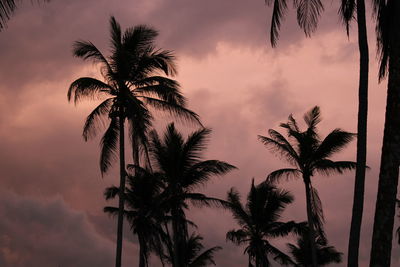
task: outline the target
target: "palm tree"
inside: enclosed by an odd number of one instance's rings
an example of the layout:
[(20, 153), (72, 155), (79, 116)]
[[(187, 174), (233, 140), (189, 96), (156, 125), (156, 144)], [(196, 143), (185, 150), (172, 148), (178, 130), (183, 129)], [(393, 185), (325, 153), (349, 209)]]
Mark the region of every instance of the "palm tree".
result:
[(246, 207), (241, 203), (239, 194), (233, 187), (228, 193), (227, 200), (234, 219), (239, 224), (240, 228), (236, 230), (230, 230), (226, 235), (226, 239), (237, 245), (246, 245), (244, 253), (247, 253), (249, 257), (249, 266), (260, 267), (266, 267), (270, 266), (269, 256), (271, 255), (275, 261), (285, 265), (294, 264), (290, 257), (273, 245), (269, 240), (278, 237), (286, 237), (290, 232), (299, 233), (305, 225), (305, 223), (295, 223), (294, 221), (284, 222), (279, 221), (282, 213), (287, 205), (293, 202), (293, 196), (287, 191), (278, 189), (271, 182), (265, 182), (255, 187), (253, 179), (249, 194), (248, 192)]
[(380, 67), (379, 78), (382, 79), (388, 74), (388, 81), (387, 100), (383, 140), (380, 170), (372, 240), (370, 266), (390, 266), (396, 199), (399, 175), (400, 155), (400, 58), (400, 32), (397, 27), (400, 25), (400, 1), (392, 0), (374, 0), (374, 13), (377, 19), (377, 41), (380, 54)]
[[(195, 235), (197, 234), (192, 233), (192, 235), (187, 239), (182, 252), (180, 256), (184, 258), (182, 261), (185, 267), (205, 267), (211, 265), (211, 264), (216, 265), (214, 259), (214, 255), (217, 251), (222, 249), (221, 247), (217, 246), (211, 248), (203, 251), (204, 247), (200, 242), (204, 239), (199, 235)], [(173, 259), (168, 258), (169, 261), (173, 263)]]
[[(290, 140), (286, 139), (282, 134), (272, 129), (269, 130), (269, 137), (259, 136), (260, 141), (275, 152), (279, 153), (294, 167), (276, 170), (268, 175), (267, 181), (275, 181), (284, 177), (288, 178), (293, 177), (302, 177), (305, 187), (306, 196), (307, 218), (309, 229), (310, 240), (315, 240), (317, 231), (319, 237), (324, 239), (325, 235), (323, 229), (323, 212), (321, 203), (317, 191), (312, 185), (311, 178), (316, 173), (324, 175), (329, 175), (335, 173), (342, 173), (347, 170), (351, 170), (356, 167), (356, 163), (349, 161), (334, 161), (329, 159), (332, 155), (341, 150), (353, 139), (355, 135), (338, 129), (333, 130), (322, 140), (317, 131), (316, 127), (321, 120), (320, 111), (320, 107), (316, 106), (304, 115), (304, 120), (307, 125), (306, 131), (301, 131), (295, 119), (290, 115), (287, 123), (282, 123), (280, 126), (286, 130)], [(311, 242), (312, 259), (313, 266), (316, 267), (317, 263), (315, 243)]]
[[(353, 201), (352, 218), (350, 233), (348, 253), (348, 266), (358, 266), (358, 259), (360, 235), (363, 211), (367, 147), (367, 126), (368, 104), (368, 88), (369, 54), (365, 10), (365, 0), (341, 0), (341, 6), (338, 13), (346, 26), (348, 36), (350, 23), (355, 17), (356, 12), (358, 36), (358, 42), (360, 57), (359, 87), (358, 94), (359, 98), (357, 130), (357, 163), (355, 175), (354, 197)], [(303, 0), (299, 1), (295, 0), (294, 5), (297, 10), (297, 19), (300, 26), (304, 30), (307, 37), (316, 29), (319, 17), (323, 8), (321, 0)], [(287, 7), (286, 0), (265, 0), (267, 5), (273, 5), (273, 10), (270, 34), (270, 40), (273, 47), (277, 44), (281, 22), (285, 14)]]
[[(133, 158), (135, 165), (139, 165), (139, 153), (147, 150), (147, 134), (153, 118), (147, 106), (150, 106), (163, 111), (167, 111), (184, 119), (199, 122), (198, 116), (184, 107), (186, 102), (179, 89), (179, 85), (176, 81), (157, 75), (160, 71), (167, 75), (173, 75), (177, 72), (172, 52), (155, 48), (154, 41), (158, 34), (157, 31), (145, 25), (141, 25), (127, 29), (122, 33), (121, 28), (113, 16), (110, 21), (111, 47), (111, 54), (107, 59), (92, 42), (82, 41), (75, 42), (73, 51), (75, 56), (100, 64), (104, 82), (95, 78), (83, 77), (76, 80), (71, 84), (68, 93), (68, 101), (74, 100), (75, 104), (85, 98), (107, 98), (90, 113), (84, 125), (83, 134), (85, 141), (94, 137), (101, 127), (105, 125), (108, 117), (110, 123), (101, 141), (100, 169), (102, 173), (107, 172), (113, 160), (117, 157), (119, 139), (120, 181), (120, 192), (125, 192), (125, 155), (124, 151), (125, 131), (124, 124), (126, 119), (129, 125), (129, 133), (131, 138), (133, 150)], [(117, 240), (116, 267), (121, 267), (124, 198), (122, 193), (119, 197), (119, 206)]]
[[(164, 219), (164, 215), (163, 211), (159, 209), (160, 204), (163, 200), (159, 197), (163, 187), (161, 179), (147, 170), (139, 167), (128, 167), (129, 172), (127, 178), (127, 186), (125, 189), (124, 198), (126, 202), (124, 214), (127, 219), (134, 234), (138, 236), (140, 250), (139, 255), (139, 267), (147, 267), (149, 255), (152, 251), (160, 255), (162, 254), (162, 237), (163, 233), (159, 223)], [(119, 193), (119, 187), (113, 186), (106, 189), (104, 195), (107, 200), (115, 198)], [(108, 206), (104, 208), (104, 212), (114, 215), (118, 215), (119, 207), (110, 207)]]
[(357, 18), (358, 44), (360, 57), (359, 88), (358, 94), (359, 98), (357, 132), (357, 164), (355, 174), (355, 180), (353, 202), (352, 216), (349, 240), (348, 249), (348, 267), (354, 267), (358, 266), (359, 245), (363, 211), (364, 202), (365, 180), (366, 165), (367, 145), (367, 126), (368, 104), (368, 84), (369, 62), (369, 55), (366, 20), (365, 9), (365, 0), (342, 0), (339, 13), (346, 26), (348, 35), (350, 22), (355, 18), (355, 12)]
[[(310, 247), (310, 242), (309, 235), (306, 231), (302, 232), (300, 236), (297, 240), (297, 244), (287, 244), (291, 254), (296, 261), (296, 266), (301, 267), (306, 267), (312, 265), (312, 260), (310, 256), (311, 254)], [(314, 243), (316, 247), (317, 261), (318, 266), (323, 266), (328, 265), (332, 263), (341, 263), (342, 259), (342, 253), (338, 252), (333, 246), (327, 246), (326, 241), (319, 237), (317, 237)]]
[[(184, 209), (188, 209), (188, 200), (197, 205), (223, 205), (223, 201), (205, 195), (194, 191), (201, 186), (205, 185), (213, 175), (223, 175), (234, 169), (234, 166), (222, 161), (216, 160), (202, 160), (202, 153), (205, 148), (208, 137), (210, 133), (209, 129), (204, 128), (191, 133), (185, 140), (172, 123), (168, 125), (162, 139), (159, 136), (155, 130), (150, 133), (150, 147), (149, 149), (152, 163), (157, 173), (163, 180), (165, 188), (162, 194), (163, 198), (163, 204), (160, 208), (169, 212), (171, 216), (172, 232), (172, 243), (173, 247), (170, 251), (172, 262), (174, 267), (181, 267), (186, 266), (181, 254), (184, 253), (184, 247), (188, 238), (188, 224)], [(169, 232), (167, 227), (165, 232)]]

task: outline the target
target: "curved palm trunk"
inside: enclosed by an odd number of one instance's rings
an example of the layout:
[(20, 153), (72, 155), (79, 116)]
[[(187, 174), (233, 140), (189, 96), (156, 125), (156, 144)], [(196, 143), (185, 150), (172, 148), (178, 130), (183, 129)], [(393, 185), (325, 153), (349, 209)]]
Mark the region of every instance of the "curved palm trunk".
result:
[(120, 145), (119, 149), (120, 153), (120, 171), (119, 202), (118, 220), (117, 225), (117, 237), (116, 260), (116, 267), (121, 267), (122, 252), (123, 230), (123, 222), (124, 200), (125, 202), (124, 194), (120, 192), (125, 192), (125, 179), (126, 175), (125, 168), (125, 162), (124, 139), (124, 115), (122, 111), (120, 111), (119, 118), (119, 129), (120, 133), (119, 140)]
[(393, 19), (392, 41), (390, 45), (389, 58), (389, 75), (385, 121), (385, 125), (379, 178), (377, 199), (375, 212), (372, 242), (370, 265), (372, 267), (383, 267), (390, 266), (394, 219), (395, 215), (395, 208), (399, 174), (400, 155), (400, 57), (400, 32), (397, 25), (400, 25), (400, 2), (395, 0), (392, 3), (393, 10), (396, 15)]
[(318, 267), (317, 263), (317, 259), (315, 241), (315, 231), (312, 216), (311, 200), (310, 181), (310, 177), (305, 176), (307, 177), (303, 177), (305, 186), (306, 196), (307, 217), (307, 220), (309, 228), (309, 235), (311, 250), (312, 263), (312, 267)]
[(358, 41), (360, 56), (359, 90), (358, 124), (357, 135), (357, 161), (355, 177), (355, 181), (353, 201), (352, 217), (349, 241), (348, 250), (348, 267), (358, 267), (359, 247), (364, 201), (364, 197), (366, 162), (367, 146), (367, 124), (368, 102), (368, 83), (369, 61), (369, 54), (365, 13), (365, 0), (357, 0), (357, 14), (358, 36)]

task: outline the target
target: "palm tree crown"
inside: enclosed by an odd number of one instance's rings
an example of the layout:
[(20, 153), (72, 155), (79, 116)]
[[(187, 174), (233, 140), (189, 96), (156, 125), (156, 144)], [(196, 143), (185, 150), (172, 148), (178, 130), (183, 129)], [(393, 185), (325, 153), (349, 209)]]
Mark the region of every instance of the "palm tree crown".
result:
[(227, 200), (234, 219), (239, 224), (240, 228), (236, 230), (230, 230), (226, 235), (226, 239), (238, 245), (246, 245), (245, 252), (249, 257), (249, 266), (262, 267), (270, 266), (269, 254), (276, 261), (285, 265), (293, 263), (289, 256), (288, 256), (270, 243), (270, 239), (287, 236), (290, 232), (299, 233), (306, 223), (297, 224), (293, 221), (285, 222), (280, 221), (281, 215), (287, 205), (293, 202), (293, 197), (288, 191), (277, 189), (271, 182), (265, 182), (256, 187), (253, 180), (250, 191), (247, 197), (247, 202), (245, 207), (241, 202), (239, 193), (233, 188), (228, 192)]
[(110, 23), (111, 45), (111, 54), (107, 59), (92, 42), (82, 41), (75, 42), (73, 51), (75, 56), (100, 64), (104, 82), (92, 77), (83, 77), (76, 80), (71, 84), (68, 93), (68, 100), (73, 100), (76, 104), (83, 99), (99, 98), (104, 100), (89, 115), (86, 120), (83, 131), (85, 141), (95, 136), (107, 117), (111, 121), (101, 141), (101, 156), (100, 165), (102, 173), (107, 171), (112, 161), (116, 156), (118, 136), (120, 132), (120, 121), (128, 120), (131, 139), (135, 147), (134, 154), (145, 150), (147, 139), (146, 135), (151, 124), (153, 117), (147, 106), (151, 106), (158, 110), (167, 111), (183, 119), (199, 122), (198, 116), (193, 112), (185, 108), (186, 100), (180, 91), (178, 83), (174, 80), (157, 75), (160, 71), (166, 75), (176, 75), (175, 58), (171, 51), (156, 49), (153, 42), (159, 33), (145, 24), (126, 29), (124, 34), (115, 18), (111, 16)]

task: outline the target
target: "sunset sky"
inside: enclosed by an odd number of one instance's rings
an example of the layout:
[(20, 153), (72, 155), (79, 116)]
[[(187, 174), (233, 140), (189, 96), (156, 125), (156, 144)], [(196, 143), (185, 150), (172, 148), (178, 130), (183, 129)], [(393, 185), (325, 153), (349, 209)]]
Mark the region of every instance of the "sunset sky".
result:
[[(81, 135), (84, 120), (96, 103), (87, 102), (77, 106), (67, 101), (67, 89), (72, 81), (83, 76), (100, 76), (97, 66), (72, 56), (72, 43), (77, 40), (90, 40), (107, 55), (109, 46), (109, 17), (114, 15), (123, 28), (147, 23), (160, 31), (157, 43), (161, 48), (174, 50), (178, 60), (179, 73), (176, 79), (181, 83), (183, 92), (189, 101), (189, 107), (200, 115), (204, 125), (213, 129), (205, 159), (225, 160), (239, 169), (223, 177), (213, 179), (202, 191), (211, 196), (224, 198), (231, 187), (236, 187), (245, 199), (253, 177), (259, 183), (273, 170), (287, 166), (285, 162), (275, 156), (257, 140), (257, 135), (266, 135), (269, 128), (279, 129), (279, 123), (284, 122), (291, 112), (300, 122), (304, 113), (317, 104), (321, 107), (323, 120), (319, 127), (323, 136), (336, 127), (355, 133), (357, 124), (358, 50), (354, 23), (348, 38), (337, 14), (337, 1), (327, 1), (318, 30), (310, 39), (305, 37), (296, 24), (294, 13), (290, 11), (282, 26), (281, 36), (277, 48), (271, 48), (268, 37), (272, 9), (266, 7), (263, 0), (113, 0), (52, 0), (49, 4), (36, 5), (24, 0), (0, 36), (0, 267), (41, 266), (80, 267), (87, 266), (106, 267), (114, 265), (116, 220), (101, 212), (104, 206), (109, 204), (102, 198), (105, 187), (118, 184), (117, 168), (102, 178), (99, 167), (99, 138), (85, 143)], [(368, 266), (383, 129), (386, 89), (386, 80), (378, 85), (375, 38), (371, 16), (366, 15), (369, 23), (370, 73), (368, 152), (365, 203), (360, 254), (360, 266)], [(313, 181), (320, 194), (325, 213), (327, 234), (330, 244), (346, 254), (351, 215), (354, 179), (354, 173), (327, 177), (314, 176)], [(218, 245), (224, 248), (216, 254), (217, 266), (246, 267), (247, 256), (243, 254), (243, 248), (225, 242), (225, 232), (236, 227), (228, 211), (193, 208), (187, 216), (200, 226), (196, 231), (203, 236), (205, 248)], [(296, 180), (278, 184), (294, 193), (295, 201), (283, 214), (287, 220), (306, 221), (305, 195), (302, 181)], [(137, 240), (126, 227), (123, 257), (124, 266), (137, 266)], [(355, 160), (355, 141), (335, 158), (343, 160)], [(392, 266), (400, 266), (400, 252), (398, 244), (394, 244)], [(158, 115), (157, 129), (162, 129), (172, 118)], [(196, 130), (194, 126), (178, 124), (178, 128), (186, 133)], [(289, 240), (275, 240), (282, 249)], [(400, 225), (396, 216), (395, 229)]]

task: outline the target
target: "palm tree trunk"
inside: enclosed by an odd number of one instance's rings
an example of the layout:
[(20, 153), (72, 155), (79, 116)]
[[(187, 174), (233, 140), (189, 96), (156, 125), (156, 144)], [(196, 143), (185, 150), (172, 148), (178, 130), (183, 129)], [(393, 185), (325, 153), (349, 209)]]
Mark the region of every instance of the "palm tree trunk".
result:
[(365, 175), (366, 167), (367, 141), (367, 123), (368, 101), (368, 83), (369, 61), (369, 55), (365, 11), (365, 0), (357, 0), (357, 14), (358, 36), (358, 40), (360, 56), (359, 90), (358, 124), (357, 135), (357, 161), (355, 177), (355, 181), (353, 202), (352, 217), (349, 241), (348, 250), (348, 267), (357, 267), (358, 265), (359, 246), (364, 202)]
[(120, 153), (120, 175), (119, 198), (119, 209), (118, 213), (117, 232), (117, 237), (116, 260), (116, 267), (121, 267), (122, 257), (122, 253), (123, 231), (123, 217), (124, 205), (125, 197), (124, 199), (125, 185), (125, 179), (126, 175), (125, 168), (125, 162), (124, 139), (124, 115), (121, 109), (119, 116), (119, 129), (120, 133), (119, 140), (120, 145), (119, 149)]
[(172, 214), (172, 218), (173, 242), (173, 267), (180, 267), (180, 255), (179, 251), (180, 245), (180, 238), (177, 236), (180, 234), (177, 220), (178, 220), (178, 211), (177, 213), (176, 209), (172, 209), (171, 216)]
[(385, 267), (390, 266), (393, 231), (394, 217), (399, 174), (400, 154), (400, 31), (397, 29), (400, 24), (400, 1), (393, 1), (392, 6), (394, 14), (392, 25), (391, 40), (389, 54), (389, 74), (385, 120), (385, 124), (378, 188), (377, 199), (375, 212), (372, 242), (370, 265), (372, 267)]
[(138, 233), (139, 247), (139, 267), (146, 267), (146, 259), (145, 246), (146, 246), (145, 242), (146, 242), (143, 238), (140, 233)]
[(306, 196), (307, 217), (308, 224), (309, 228), (309, 236), (311, 248), (312, 266), (313, 267), (318, 267), (317, 263), (317, 259), (315, 241), (315, 233), (313, 221), (312, 216), (311, 200), (310, 183), (310, 177), (305, 176), (304, 178), (303, 176), (305, 186)]

